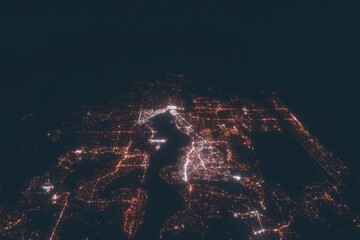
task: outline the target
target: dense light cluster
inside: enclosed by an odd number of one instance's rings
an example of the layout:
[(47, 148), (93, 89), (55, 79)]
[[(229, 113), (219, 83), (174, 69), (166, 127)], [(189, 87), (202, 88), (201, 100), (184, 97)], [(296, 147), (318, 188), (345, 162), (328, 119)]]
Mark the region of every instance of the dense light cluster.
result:
[[(147, 207), (148, 191), (145, 187), (152, 155), (167, 143), (167, 139), (159, 135), (152, 122), (159, 115), (170, 114), (175, 127), (190, 139), (190, 144), (181, 149), (181, 154), (177, 161), (162, 168), (158, 174), (168, 184), (183, 186), (179, 196), (182, 200), (182, 207), (175, 212), (164, 222), (159, 234), (163, 239), (173, 238), (184, 232), (193, 232), (202, 240), (213, 231), (216, 220), (230, 221), (235, 226), (245, 226), (246, 230), (240, 234), (246, 239), (298, 239), (304, 234), (296, 226), (305, 220), (310, 223), (325, 222), (327, 216), (323, 216), (321, 208), (327, 206), (343, 221), (352, 223), (355, 231), (359, 229), (359, 217), (341, 196), (342, 189), (346, 187), (346, 180), (351, 174), (345, 165), (322, 145), (302, 124), (279, 99), (275, 93), (251, 96), (243, 95), (217, 98), (212, 91), (205, 96), (191, 92), (185, 95), (182, 84), (163, 84), (156, 82), (146, 87), (139, 87), (138, 93), (124, 95), (124, 102), (121, 106), (115, 101), (109, 105), (93, 105), (70, 111), (71, 121), (61, 124), (57, 130), (48, 132), (47, 137), (56, 144), (62, 138), (76, 140), (74, 146), (59, 156), (53, 166), (40, 176), (34, 176), (22, 193), (20, 201), (11, 206), (0, 206), (0, 236), (5, 239), (61, 239), (66, 229), (66, 222), (77, 223), (89, 229), (89, 237), (101, 236), (103, 226), (110, 223), (121, 228), (120, 237), (135, 239), (144, 222)], [(316, 179), (304, 182), (294, 193), (281, 183), (267, 180), (258, 152), (256, 134), (285, 136), (294, 140), (312, 157), (321, 169)], [(40, 226), (33, 223), (37, 219), (50, 219)], [(109, 211), (113, 213), (113, 218), (106, 217), (103, 224), (101, 216), (109, 216)], [(229, 239), (239, 235), (233, 234)]]

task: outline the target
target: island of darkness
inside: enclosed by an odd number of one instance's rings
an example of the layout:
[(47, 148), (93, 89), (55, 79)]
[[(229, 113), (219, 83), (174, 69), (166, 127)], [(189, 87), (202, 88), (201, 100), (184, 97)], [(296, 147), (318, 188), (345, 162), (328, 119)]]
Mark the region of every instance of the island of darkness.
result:
[(356, 202), (352, 197), (358, 180), (344, 164), (318, 141), (291, 112), (275, 93), (262, 93), (238, 95), (221, 93), (202, 84), (195, 83), (182, 75), (168, 75), (166, 81), (156, 81), (134, 85), (133, 90), (125, 94), (105, 94), (92, 104), (70, 108), (56, 126), (50, 126), (43, 138), (60, 149), (57, 157), (47, 160), (48, 167), (27, 181), (26, 186), (17, 197), (11, 197), (12, 192), (2, 193), (6, 198), (15, 200), (0, 202), (0, 239), (152, 239), (349, 239), (359, 236), (360, 221)]

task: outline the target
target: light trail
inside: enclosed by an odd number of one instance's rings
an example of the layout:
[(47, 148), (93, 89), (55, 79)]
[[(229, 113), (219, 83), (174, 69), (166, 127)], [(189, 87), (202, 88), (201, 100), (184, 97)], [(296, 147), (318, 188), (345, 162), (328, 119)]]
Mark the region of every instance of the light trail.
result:
[(53, 238), (56, 233), (56, 231), (63, 216), (63, 214), (68, 204), (68, 198), (70, 195), (70, 193), (68, 193), (65, 198), (63, 207), (62, 208), (59, 216), (54, 227), (49, 239), (52, 240), (53, 240)]

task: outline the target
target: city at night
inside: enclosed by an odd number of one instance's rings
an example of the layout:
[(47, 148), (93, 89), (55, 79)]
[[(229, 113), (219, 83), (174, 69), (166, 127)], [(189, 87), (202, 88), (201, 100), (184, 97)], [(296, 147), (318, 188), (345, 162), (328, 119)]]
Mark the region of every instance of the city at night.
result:
[(359, 75), (355, 58), (359, 51), (354, 31), (359, 20), (353, 7), (331, 1), (299, 2), (240, 1), (235, 3), (201, 2), (189, 4), (180, 2), (78, 3), (66, 2), (59, 4), (40, 1), (36, 3), (13, 2), (2, 8), (1, 15), (3, 34), (1, 47), (0, 94), (1, 133), (0, 156), (0, 239), (9, 240), (73, 240), (273, 240), (330, 239), (353, 240), (360, 239), (360, 167), (357, 154), (359, 129), (357, 115), (358, 89), (351, 84)]

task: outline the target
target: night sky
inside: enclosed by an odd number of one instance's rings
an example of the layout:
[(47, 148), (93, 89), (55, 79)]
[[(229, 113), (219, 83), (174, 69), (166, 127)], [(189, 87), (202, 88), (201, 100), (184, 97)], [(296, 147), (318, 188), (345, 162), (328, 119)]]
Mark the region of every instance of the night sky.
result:
[(138, 81), (155, 79), (159, 74), (176, 73), (204, 74), (211, 77), (212, 84), (221, 88), (239, 91), (276, 91), (289, 107), (320, 141), (326, 145), (356, 172), (360, 173), (357, 153), (359, 128), (357, 116), (358, 107), (359, 53), (359, 40), (358, 33), (359, 17), (357, 5), (343, 1), (236, 1), (188, 1), (132, 1), (103, 2), (86, 1), (82, 3), (45, 1), (10, 1), (6, 6), (0, 5), (0, 101), (2, 142), (5, 147), (8, 141), (16, 141), (12, 135), (13, 129), (17, 127), (15, 120), (18, 111), (35, 112), (48, 106), (59, 96), (67, 95), (71, 99), (112, 86), (125, 87), (134, 80)]

